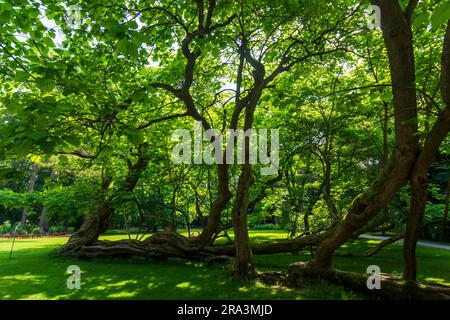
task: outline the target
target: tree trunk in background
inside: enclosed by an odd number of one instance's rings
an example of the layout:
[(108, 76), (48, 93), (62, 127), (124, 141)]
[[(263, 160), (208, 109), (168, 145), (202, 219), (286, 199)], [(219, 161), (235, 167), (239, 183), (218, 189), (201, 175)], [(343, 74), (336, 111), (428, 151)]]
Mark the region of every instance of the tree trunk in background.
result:
[(309, 215), (309, 214), (305, 212), (303, 219), (304, 225), (304, 231), (305, 235), (309, 235), (310, 233)]
[[(297, 185), (292, 178), (295, 174), (292, 169), (293, 163), (291, 162), (288, 164), (284, 174), (286, 181), (286, 186), (288, 190), (289, 208), (287, 213), (289, 216), (289, 224), (288, 226), (289, 238), (292, 238), (296, 236), (298, 232), (298, 220), (300, 215), (304, 210), (304, 200), (305, 186), (309, 169), (310, 160), (308, 157), (307, 164), (307, 168), (305, 173), (303, 176), (299, 187), (300, 191), (298, 194), (296, 191)], [(309, 234), (310, 228), (308, 219), (308, 215), (305, 213), (303, 217), (304, 230), (305, 234)], [(280, 173), (279, 175), (280, 179), (282, 176)]]
[(206, 225), (206, 220), (201, 209), (199, 199), (199, 195), (197, 191), (198, 190), (194, 190), (195, 194), (195, 205), (196, 213), (198, 217), (202, 227), (203, 229)]
[(407, 221), (403, 251), (405, 264), (403, 276), (405, 280), (416, 281), (417, 266), (416, 257), (416, 246), (421, 230), (427, 201), (428, 185), (428, 179), (427, 175), (428, 171), (435, 159), (435, 155), (438, 151), (442, 143), (447, 136), (450, 129), (450, 19), (447, 25), (447, 30), (445, 38), (442, 56), (441, 95), (444, 101), (447, 105), (447, 109), (440, 113), (436, 122), (427, 137), (423, 148), (416, 162), (411, 178), (411, 185), (412, 191), (410, 205), (410, 210)]
[[(389, 117), (388, 113), (389, 109), (389, 105), (386, 101), (383, 104), (383, 166), (386, 166), (389, 160), (389, 155), (388, 136), (388, 131)], [(389, 204), (387, 204), (383, 210), (384, 217), (387, 218), (389, 217)], [(385, 235), (385, 231), (383, 229), (382, 233), (383, 237)]]
[(226, 207), (232, 196), (232, 195), (229, 189), (229, 179), (228, 168), (226, 164), (217, 165), (218, 190), (218, 194), (213, 204), (212, 209), (209, 215), (207, 224), (197, 239), (200, 247), (202, 248), (211, 244), (220, 230), (220, 220), (222, 212)]
[(449, 217), (449, 213), (450, 199), (450, 175), (448, 179), (448, 184), (446, 198), (445, 203), (444, 216), (445, 222), (447, 222)]
[[(43, 206), (38, 226), (44, 231), (47, 231), (48, 227), (48, 223), (46, 219), (47, 210), (47, 206)], [(54, 178), (55, 172), (54, 168), (51, 169), (50, 178), (52, 180)]]
[(80, 228), (71, 236), (66, 244), (58, 251), (63, 252), (76, 252), (83, 246), (88, 245), (98, 240), (100, 233), (106, 231), (108, 223), (107, 222), (114, 212), (114, 208), (110, 204), (109, 199), (105, 198), (104, 194), (111, 184), (112, 178), (106, 178), (102, 183), (100, 190), (101, 203), (100, 203), (96, 214), (89, 214), (84, 220)]
[(346, 216), (342, 223), (338, 224), (320, 244), (315, 257), (310, 264), (320, 268), (330, 268), (334, 251), (347, 241), (355, 231), (366, 224), (381, 210), (387, 205), (394, 194), (407, 182), (418, 152), (418, 144), (416, 136), (417, 130), (417, 109), (415, 77), (415, 67), (412, 40), (412, 35), (409, 21), (403, 12), (398, 2), (389, 0), (373, 0), (372, 3), (380, 7), (382, 15), (381, 26), (389, 57), (392, 84), (395, 121), (395, 132), (396, 142), (392, 157), (377, 179), (370, 187), (368, 191), (356, 197), (349, 208)]
[(324, 174), (324, 180), (325, 182), (323, 199), (325, 202), (333, 225), (338, 223), (340, 219), (338, 212), (333, 200), (331, 193), (331, 176), (332, 172), (331, 155), (333, 147), (332, 130), (332, 126), (331, 119), (325, 119), (326, 135), (326, 139), (323, 152)]
[(324, 200), (327, 206), (329, 214), (333, 224), (337, 223), (339, 220), (339, 214), (333, 200), (331, 193), (331, 163), (329, 159), (326, 159), (325, 162), (326, 163), (325, 168), (325, 191), (323, 197)]
[(175, 232), (177, 229), (177, 214), (176, 205), (177, 187), (174, 187), (174, 190), (173, 190), (171, 199), (172, 221), (171, 225), (169, 226), (169, 230), (173, 232)]
[(305, 207), (304, 220), (305, 232), (306, 234), (310, 234), (309, 216), (310, 216), (314, 215), (312, 213), (314, 208), (316, 204), (319, 200), (322, 194), (325, 187), (326, 181), (326, 179), (324, 179), (316, 193), (310, 200)]
[[(34, 189), (37, 177), (37, 167), (35, 163), (32, 163), (31, 168), (32, 171), (29, 182), (28, 191), (30, 192), (34, 191)], [(27, 224), (26, 223), (27, 217), (27, 207), (25, 207), (22, 212), (21, 223), (23, 225)]]

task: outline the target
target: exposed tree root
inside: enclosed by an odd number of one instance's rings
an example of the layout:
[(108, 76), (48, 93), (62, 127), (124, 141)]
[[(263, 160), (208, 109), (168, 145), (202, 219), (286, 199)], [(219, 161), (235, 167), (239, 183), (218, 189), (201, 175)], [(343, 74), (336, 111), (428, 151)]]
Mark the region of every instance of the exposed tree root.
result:
[(324, 279), (334, 284), (341, 285), (358, 293), (361, 293), (373, 298), (400, 300), (450, 300), (450, 288), (436, 284), (429, 284), (414, 282), (407, 282), (400, 277), (384, 274), (381, 275), (381, 289), (368, 290), (367, 281), (369, 275), (359, 274), (332, 269), (321, 269), (310, 263), (299, 262), (290, 265), (287, 283), (291, 286), (300, 286), (307, 281), (311, 279)]
[(115, 241), (97, 241), (88, 246), (83, 246), (73, 253), (78, 257), (83, 258), (116, 257), (128, 257), (139, 256), (147, 258), (157, 258), (157, 259), (173, 257), (178, 257), (190, 260), (196, 260), (200, 259), (204, 256), (211, 256), (211, 254), (206, 253), (196, 250), (189, 238), (185, 237), (174, 232), (158, 232), (142, 241), (131, 239), (127, 239)]
[(284, 286), (286, 284), (287, 278), (287, 274), (282, 272), (277, 272), (271, 271), (273, 272), (267, 272), (259, 273), (257, 277), (261, 281), (266, 284), (273, 285), (280, 285)]
[[(89, 245), (83, 245), (69, 252), (80, 258), (122, 257), (124, 258), (128, 257), (137, 256), (160, 259), (162, 258), (177, 257), (189, 260), (202, 260), (207, 259), (215, 261), (225, 261), (229, 257), (235, 256), (236, 249), (234, 245), (200, 247), (195, 238), (188, 238), (174, 232), (158, 232), (142, 241), (131, 239), (127, 239), (116, 241), (96, 241)], [(265, 243), (252, 245), (251, 247), (253, 254), (265, 254), (289, 252), (297, 252), (306, 247), (318, 245), (320, 239), (316, 236), (307, 236), (305, 237), (272, 243)]]
[[(263, 254), (286, 253), (297, 252), (303, 249), (311, 246), (315, 246), (319, 243), (321, 238), (312, 234), (307, 236), (301, 237), (293, 239), (276, 242), (256, 244), (251, 245), (252, 253), (258, 255)], [(235, 249), (234, 245), (228, 245), (226, 246), (217, 246), (207, 247), (203, 250), (215, 254), (220, 254), (234, 256), (235, 254)]]

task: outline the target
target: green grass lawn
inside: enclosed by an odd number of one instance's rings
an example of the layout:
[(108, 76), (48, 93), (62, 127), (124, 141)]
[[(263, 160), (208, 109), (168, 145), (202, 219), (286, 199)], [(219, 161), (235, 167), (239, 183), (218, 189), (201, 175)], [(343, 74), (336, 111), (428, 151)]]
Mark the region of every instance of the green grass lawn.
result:
[[(119, 259), (82, 261), (72, 258), (51, 255), (54, 249), (66, 242), (68, 238), (16, 239), (12, 260), (8, 259), (12, 240), (0, 240), (0, 299), (244, 299), (361, 299), (362, 297), (340, 287), (330, 285), (321, 281), (296, 289), (265, 285), (258, 281), (242, 282), (230, 278), (228, 274), (229, 265), (209, 265), (201, 263), (186, 262), (180, 259), (171, 259), (167, 261), (146, 261), (142, 259), (118, 260)], [(389, 247), (373, 258), (338, 257), (334, 259), (336, 268), (355, 272), (364, 273), (368, 265), (378, 264), (383, 272), (401, 274), (402, 268), (401, 245), (396, 244)], [(419, 276), (421, 280), (436, 281), (440, 283), (450, 285), (450, 251), (439, 249), (419, 247), (418, 251), (419, 265)], [(297, 254), (280, 254), (256, 256), (255, 259), (259, 270), (286, 270), (289, 263), (297, 261), (306, 261), (311, 258), (307, 252)], [(66, 286), (67, 277), (66, 270), (69, 265), (78, 265), (81, 269), (81, 290), (69, 290)], [(286, 238), (286, 233), (282, 231), (251, 231), (252, 241), (259, 242)], [(354, 241), (340, 250), (364, 250), (378, 242), (377, 241)], [(104, 239), (115, 240), (127, 237), (123, 235), (105, 235)]]

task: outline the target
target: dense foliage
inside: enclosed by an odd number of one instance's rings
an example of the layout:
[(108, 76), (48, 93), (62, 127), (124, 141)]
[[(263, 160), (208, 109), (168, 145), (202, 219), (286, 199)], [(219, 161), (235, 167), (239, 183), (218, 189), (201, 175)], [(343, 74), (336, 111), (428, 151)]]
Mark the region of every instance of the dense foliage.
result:
[[(202, 248), (234, 226), (237, 241), (245, 241), (247, 229), (281, 228), (288, 230), (291, 238), (306, 235), (322, 235), (344, 221), (348, 211), (354, 212), (361, 196), (395, 158), (401, 136), (399, 126), (417, 126), (415, 136), (420, 146), (425, 146), (435, 123), (439, 122), (446, 103), (445, 97), (440, 97), (443, 42), (450, 13), (449, 1), (398, 1), (398, 7), (410, 16), (413, 36), (417, 109), (417, 118), (399, 122), (397, 112), (399, 102), (393, 77), (393, 56), (381, 31), (369, 22), (369, 2), (308, 0), (190, 1), (159, 0), (113, 1), (94, 1), (0, 0), (0, 223), (8, 233), (19, 222), (30, 229), (73, 231), (88, 223), (90, 215), (102, 217), (92, 241), (108, 227), (143, 233), (182, 228), (203, 228), (200, 240)], [(276, 173), (268, 176), (261, 174), (262, 164), (174, 164), (171, 160), (172, 149), (178, 143), (171, 138), (174, 129), (188, 129), (192, 134), (198, 121), (203, 129), (280, 129), (280, 164)], [(428, 173), (428, 187), (422, 238), (450, 241), (448, 214), (450, 186), (450, 138), (446, 134)], [(404, 184), (360, 232), (404, 233), (411, 207), (411, 185)], [(252, 260), (245, 249), (238, 257), (244, 266)]]

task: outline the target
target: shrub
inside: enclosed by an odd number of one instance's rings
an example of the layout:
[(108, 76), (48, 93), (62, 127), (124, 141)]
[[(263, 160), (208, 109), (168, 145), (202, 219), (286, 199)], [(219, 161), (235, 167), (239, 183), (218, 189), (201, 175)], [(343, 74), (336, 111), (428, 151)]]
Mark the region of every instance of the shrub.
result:
[(254, 225), (252, 228), (251, 226), (251, 230), (282, 230), (281, 225), (277, 224), (260, 224), (258, 225)]
[(35, 227), (31, 230), (33, 231), (31, 232), (33, 236), (36, 236), (41, 234), (42, 232), (41, 228), (37, 227)]
[(0, 234), (10, 233), (13, 232), (13, 228), (14, 229), (10, 221), (8, 220), (7, 220), (2, 224), (0, 224)]

